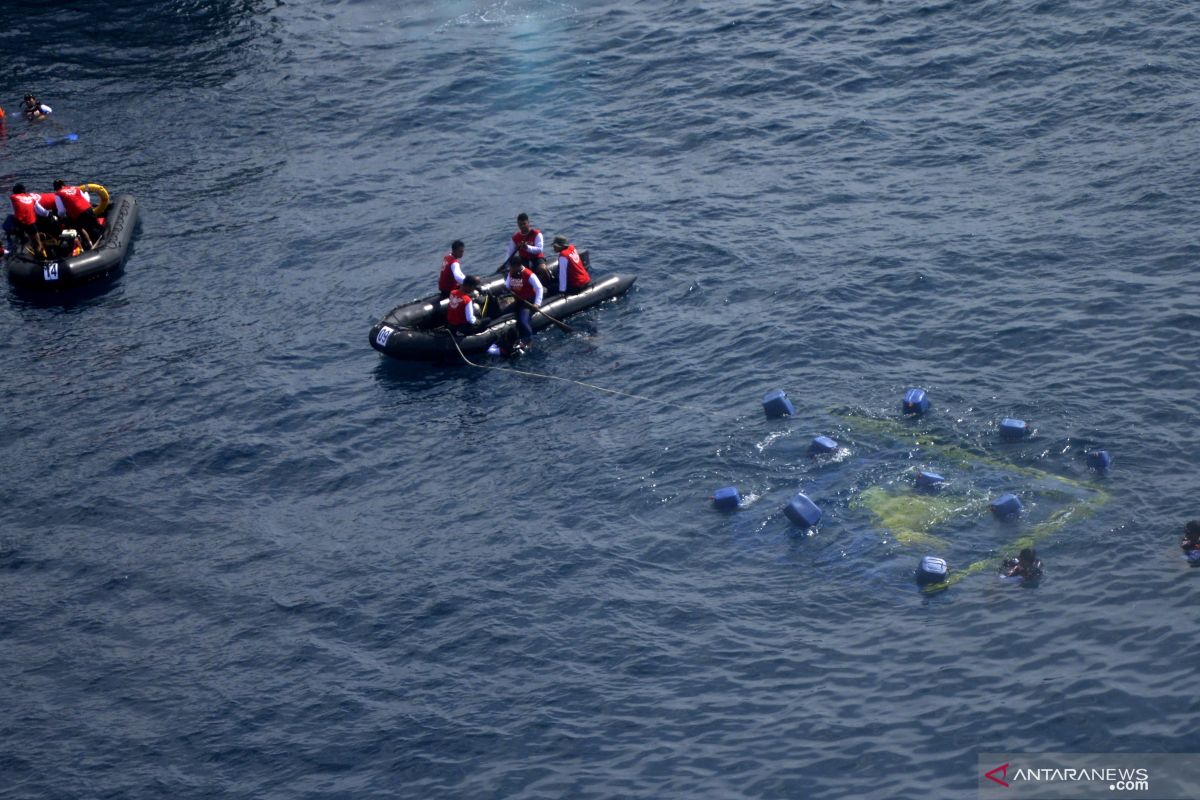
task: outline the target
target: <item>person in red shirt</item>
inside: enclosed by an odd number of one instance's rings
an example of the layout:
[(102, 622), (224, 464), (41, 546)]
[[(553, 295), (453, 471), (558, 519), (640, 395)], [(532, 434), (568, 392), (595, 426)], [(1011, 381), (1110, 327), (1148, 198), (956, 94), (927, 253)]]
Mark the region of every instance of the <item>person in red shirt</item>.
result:
[(466, 277), (461, 266), (461, 259), (465, 251), (465, 244), (460, 240), (455, 240), (451, 245), (451, 251), (443, 256), (443, 262), (438, 281), (438, 290), (442, 299), (448, 298), (454, 288), (461, 286)]
[(575, 293), (585, 290), (590, 284), (590, 277), (583, 262), (574, 245), (570, 244), (566, 236), (560, 234), (555, 236), (552, 242), (552, 248), (558, 255), (558, 289), (560, 293)]
[(27, 192), (24, 184), (16, 183), (10, 196), (16, 228), (33, 245), (35, 252), (44, 252), (43, 230), (48, 231), (53, 224), (52, 213), (41, 204), (39, 195)]
[(514, 255), (519, 257), (523, 266), (534, 271), (544, 286), (551, 286), (553, 281), (546, 265), (543, 236), (541, 231), (531, 226), (528, 214), (522, 212), (517, 217), (518, 230), (512, 235), (508, 244), (505, 260), (506, 266)]
[(103, 228), (97, 219), (91, 205), (91, 197), (82, 187), (66, 185), (61, 179), (56, 179), (54, 183), (56, 208), (59, 216), (64, 217), (80, 232), (87, 248), (91, 249), (103, 234)]
[(519, 341), (514, 347), (515, 352), (523, 352), (531, 346), (533, 334), (531, 319), (533, 311), (542, 304), (544, 288), (537, 276), (532, 270), (524, 266), (516, 254), (508, 260), (509, 271), (505, 279), (505, 284), (517, 300), (515, 311), (519, 334)]
[(448, 328), (457, 335), (471, 335), (486, 327), (486, 322), (477, 311), (474, 303), (480, 284), (479, 277), (473, 276), (466, 276), (462, 283), (451, 290), (448, 300), (446, 315)]

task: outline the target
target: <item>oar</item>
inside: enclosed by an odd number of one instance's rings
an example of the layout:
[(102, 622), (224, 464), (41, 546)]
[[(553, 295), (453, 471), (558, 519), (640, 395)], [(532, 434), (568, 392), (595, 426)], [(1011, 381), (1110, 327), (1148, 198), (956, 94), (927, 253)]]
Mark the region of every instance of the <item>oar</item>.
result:
[(537, 313), (541, 313), (554, 324), (566, 333), (570, 334), (574, 333), (573, 329), (568, 325), (552, 316), (539, 307), (518, 295), (513, 294), (513, 297), (520, 303)]

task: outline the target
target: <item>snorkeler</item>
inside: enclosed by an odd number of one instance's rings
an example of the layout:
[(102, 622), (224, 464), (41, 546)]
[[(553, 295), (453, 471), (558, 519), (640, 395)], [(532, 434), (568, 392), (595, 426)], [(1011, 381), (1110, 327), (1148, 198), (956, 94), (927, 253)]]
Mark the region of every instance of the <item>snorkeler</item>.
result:
[(21, 108), (27, 119), (34, 120), (39, 120), (44, 119), (53, 111), (50, 107), (42, 103), (31, 93), (27, 93), (24, 98)]
[(1191, 561), (1200, 561), (1200, 520), (1193, 520), (1186, 523), (1184, 536), (1181, 541), (1180, 546), (1185, 556)]
[(1001, 576), (1008, 578), (1020, 578), (1025, 581), (1034, 581), (1042, 576), (1042, 563), (1037, 557), (1036, 551), (1032, 548), (1025, 548), (1020, 551), (1017, 558), (1008, 559), (1001, 565)]

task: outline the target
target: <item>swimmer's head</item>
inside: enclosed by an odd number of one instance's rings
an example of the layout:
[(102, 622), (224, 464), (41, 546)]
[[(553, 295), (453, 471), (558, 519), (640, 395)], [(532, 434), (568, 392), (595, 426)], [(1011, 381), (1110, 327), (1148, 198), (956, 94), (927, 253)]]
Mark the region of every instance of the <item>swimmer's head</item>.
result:
[(1037, 556), (1036, 551), (1032, 548), (1025, 548), (1020, 551), (1018, 557), (1019, 561), (1024, 564), (1030, 564), (1037, 561)]

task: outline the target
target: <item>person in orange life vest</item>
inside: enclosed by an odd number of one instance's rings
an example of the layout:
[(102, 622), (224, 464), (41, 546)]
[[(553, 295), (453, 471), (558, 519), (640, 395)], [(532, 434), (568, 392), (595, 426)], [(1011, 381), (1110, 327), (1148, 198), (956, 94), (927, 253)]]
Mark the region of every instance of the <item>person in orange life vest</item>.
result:
[(56, 208), (60, 217), (65, 216), (80, 232), (87, 248), (91, 248), (103, 233), (103, 229), (96, 217), (91, 205), (91, 197), (82, 187), (66, 185), (62, 180), (56, 179), (54, 183)]
[(439, 295), (444, 299), (449, 297), (452, 290), (462, 284), (466, 277), (462, 270), (460, 261), (465, 250), (464, 243), (460, 240), (455, 240), (451, 245), (451, 251), (443, 257), (443, 264), (439, 275), (438, 286)]
[(52, 213), (41, 204), (39, 195), (27, 192), (23, 184), (17, 182), (12, 189), (11, 200), (16, 228), (22, 234), (34, 245), (36, 251), (41, 251), (43, 247), (42, 233), (53, 228)]
[(552, 282), (552, 277), (547, 268), (544, 250), (544, 241), (541, 231), (531, 226), (528, 215), (522, 211), (517, 217), (518, 230), (512, 235), (508, 244), (505, 260), (506, 265), (515, 254), (519, 257), (523, 265), (535, 272), (545, 286), (550, 286)]
[(528, 348), (533, 336), (532, 313), (543, 301), (544, 287), (534, 272), (523, 265), (519, 257), (515, 254), (509, 259), (508, 266), (509, 270), (504, 283), (516, 298), (520, 298), (515, 307), (519, 336), (518, 348)]
[(476, 293), (480, 286), (480, 281), (478, 277), (472, 275), (466, 277), (460, 285), (451, 290), (446, 311), (447, 326), (453, 333), (461, 335), (471, 335), (486, 327), (486, 322), (479, 312), (475, 303)]
[(590, 284), (590, 277), (577, 250), (564, 235), (559, 234), (555, 236), (552, 242), (552, 248), (558, 255), (558, 289), (560, 293), (574, 293), (585, 290)]
[(67, 258), (79, 255), (85, 251), (79, 234), (76, 230), (68, 228), (63, 230), (59, 235), (56, 256), (59, 258)]

